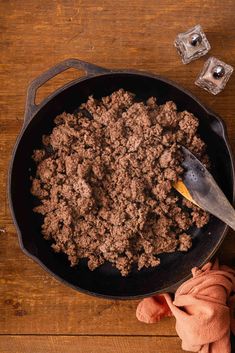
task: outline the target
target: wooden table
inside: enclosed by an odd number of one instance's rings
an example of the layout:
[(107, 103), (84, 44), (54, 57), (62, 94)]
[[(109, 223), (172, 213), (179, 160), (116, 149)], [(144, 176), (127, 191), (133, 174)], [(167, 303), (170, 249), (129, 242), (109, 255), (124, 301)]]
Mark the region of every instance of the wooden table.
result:
[[(109, 68), (132, 68), (161, 74), (181, 84), (189, 89), (205, 103), (224, 118), (227, 124), (230, 141), (235, 151), (235, 74), (230, 80), (224, 92), (215, 97), (194, 86), (194, 80), (202, 67), (205, 57), (188, 65), (182, 64), (172, 44), (176, 34), (198, 23), (202, 25), (212, 46), (211, 54), (235, 66), (235, 0), (227, 0), (226, 4), (219, 0), (204, 1), (132, 0), (127, 1), (89, 0), (63, 0), (59, 1), (42, 0), (8, 1), (0, 0), (1, 50), (0, 91), (0, 149), (1, 153), (0, 166), (0, 310), (0, 353), (42, 353), (46, 352), (93, 353), (130, 352), (143, 353), (182, 353), (180, 342), (174, 329), (175, 319), (166, 319), (156, 325), (148, 325), (138, 322), (135, 317), (136, 301), (113, 301), (98, 299), (81, 294), (59, 283), (20, 251), (7, 203), (6, 188), (6, 175), (13, 145), (22, 125), (26, 90), (29, 82), (43, 71), (65, 58), (74, 57)], [(75, 70), (70, 70), (54, 79), (38, 91), (37, 102), (49, 93), (66, 82), (77, 77), (79, 73)], [(220, 261), (235, 266), (235, 234), (230, 232), (219, 253)]]

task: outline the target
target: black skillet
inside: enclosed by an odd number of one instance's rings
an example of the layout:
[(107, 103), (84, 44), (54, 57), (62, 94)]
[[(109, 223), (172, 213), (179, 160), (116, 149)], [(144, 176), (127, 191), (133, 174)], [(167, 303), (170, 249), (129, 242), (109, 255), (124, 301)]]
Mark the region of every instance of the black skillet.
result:
[[(138, 298), (152, 295), (158, 292), (172, 292), (184, 281), (189, 278), (191, 268), (195, 266), (201, 266), (213, 256), (221, 244), (229, 228), (215, 217), (211, 217), (209, 224), (202, 229), (192, 229), (193, 245), (191, 250), (187, 253), (161, 254), (161, 265), (155, 268), (138, 271), (134, 268), (128, 277), (124, 278), (108, 262), (93, 272), (88, 269), (86, 260), (82, 261), (77, 267), (71, 269), (65, 255), (54, 253), (48, 241), (44, 240), (40, 230), (42, 219), (32, 211), (35, 201), (30, 192), (30, 175), (34, 173), (34, 165), (31, 158), (33, 149), (40, 147), (42, 135), (48, 133), (52, 130), (54, 117), (63, 112), (72, 112), (91, 95), (98, 98), (108, 95), (120, 88), (134, 92), (138, 99), (144, 100), (151, 96), (156, 96), (159, 104), (171, 99), (176, 103), (179, 110), (187, 110), (195, 114), (200, 120), (200, 134), (208, 146), (208, 153), (212, 163), (212, 173), (223, 191), (230, 201), (234, 201), (235, 188), (234, 181), (235, 170), (231, 150), (228, 143), (226, 131), (224, 124), (220, 118), (209, 110), (193, 96), (188, 92), (169, 80), (156, 75), (130, 70), (109, 70), (75, 59), (69, 59), (53, 67), (34, 80), (30, 85), (28, 90), (23, 128), (18, 138), (13, 153), (9, 173), (9, 199), (12, 215), (18, 234), (20, 246), (24, 253), (41, 265), (46, 271), (61, 281), (77, 290), (85, 293), (108, 298), (125, 299)], [(54, 92), (39, 105), (35, 105), (35, 96), (37, 89), (51, 78), (69, 68), (83, 69), (87, 75), (75, 80)]]

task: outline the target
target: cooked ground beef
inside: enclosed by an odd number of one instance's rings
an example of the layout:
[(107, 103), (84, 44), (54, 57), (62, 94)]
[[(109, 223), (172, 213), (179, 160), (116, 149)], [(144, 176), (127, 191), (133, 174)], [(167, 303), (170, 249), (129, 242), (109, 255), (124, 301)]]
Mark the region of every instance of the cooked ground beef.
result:
[(65, 252), (72, 266), (77, 264), (81, 258), (88, 258), (88, 267), (93, 270), (108, 260), (125, 276), (130, 272), (133, 263), (137, 263), (139, 271), (142, 267), (157, 266), (160, 262), (157, 255), (164, 252), (187, 251), (192, 243), (190, 235), (186, 233), (191, 226), (201, 227), (208, 222), (208, 214), (177, 194), (171, 185), (184, 173), (181, 166), (182, 156), (179, 145), (184, 145), (202, 161), (207, 165), (208, 159), (205, 153), (205, 144), (197, 134), (198, 119), (188, 111), (178, 112), (174, 102), (169, 101), (162, 105), (157, 104), (156, 98), (152, 97), (145, 102), (136, 102), (134, 94), (121, 89), (100, 100), (89, 97), (88, 101), (80, 106), (76, 114), (63, 113), (55, 118), (55, 126), (49, 136), (43, 136), (43, 148), (34, 152), (33, 157), (37, 166), (36, 176), (32, 178), (31, 191), (42, 203), (33, 210), (45, 216), (41, 231), (45, 238), (53, 241), (53, 249), (57, 252)]

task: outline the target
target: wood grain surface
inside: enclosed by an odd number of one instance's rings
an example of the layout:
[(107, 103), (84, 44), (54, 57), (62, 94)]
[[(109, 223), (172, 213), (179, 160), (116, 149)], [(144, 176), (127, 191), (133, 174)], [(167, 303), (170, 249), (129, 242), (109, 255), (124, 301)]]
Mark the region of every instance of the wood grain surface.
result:
[(182, 352), (180, 345), (180, 339), (176, 337), (142, 337), (114, 336), (112, 337), (104, 336), (31, 336), (27, 337), (15, 336), (4, 336), (2, 340), (2, 348), (4, 349), (4, 353), (14, 353), (17, 346), (17, 353), (43, 353), (48, 352), (65, 353), (108, 353), (113, 352), (124, 353), (128, 353), (132, 352), (137, 353), (166, 353), (170, 352), (174, 353), (178, 353)]
[[(226, 7), (221, 0), (200, 1), (190, 0), (175, 1), (163, 0), (122, 0), (118, 1), (104, 0), (64, 0), (58, 1), (42, 0), (8, 1), (0, 0), (0, 184), (1, 189), (0, 196), (0, 353), (9, 353), (74, 352), (81, 353), (118, 352), (122, 353), (137, 352), (156, 353), (181, 352), (180, 341), (176, 336), (174, 319), (166, 319), (155, 325), (146, 325), (137, 321), (135, 317), (136, 301), (109, 301), (86, 296), (66, 287), (52, 278), (41, 268), (21, 252), (7, 203), (6, 183), (8, 166), (13, 146), (22, 125), (23, 119), (26, 89), (31, 80), (56, 63), (70, 57), (78, 58), (108, 68), (131, 68), (160, 74), (179, 83), (191, 91), (225, 120), (231, 145), (235, 152), (235, 75), (232, 76), (225, 90), (216, 97), (208, 94), (193, 84), (207, 56), (187, 65), (182, 64), (173, 45), (176, 34), (198, 23), (202, 25), (212, 46), (210, 54), (235, 66), (235, 0), (226, 0)], [(37, 98), (38, 102), (59, 87), (84, 73), (73, 70), (69, 70), (49, 82), (38, 91)], [(235, 265), (235, 234), (230, 232), (219, 252), (220, 261), (230, 265)]]

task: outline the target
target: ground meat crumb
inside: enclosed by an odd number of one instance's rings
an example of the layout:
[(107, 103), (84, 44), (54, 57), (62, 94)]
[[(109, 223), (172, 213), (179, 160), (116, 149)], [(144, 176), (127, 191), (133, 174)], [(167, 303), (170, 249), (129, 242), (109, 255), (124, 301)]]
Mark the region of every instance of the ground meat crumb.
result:
[(187, 249), (190, 249), (192, 245), (192, 240), (190, 236), (191, 235), (185, 234), (187, 233), (182, 233), (179, 237), (179, 243), (180, 241), (179, 247), (179, 251), (185, 252), (189, 250)]
[(54, 251), (66, 253), (72, 266), (77, 265), (80, 259), (87, 258), (89, 270), (94, 270), (106, 261), (111, 262), (120, 272), (124, 276), (128, 275), (134, 263), (140, 269), (159, 265), (160, 261), (157, 255), (164, 252), (187, 251), (192, 245), (191, 236), (185, 233), (193, 225), (199, 228), (205, 225), (209, 219), (209, 215), (187, 200), (182, 199), (172, 187), (173, 182), (177, 181), (184, 171), (181, 166), (182, 156), (179, 145), (186, 145), (205, 165), (209, 163), (205, 150), (205, 144), (197, 134), (198, 120), (194, 115), (186, 111), (178, 112), (175, 103), (170, 101), (158, 106), (156, 97), (150, 97), (146, 102), (136, 102), (134, 94), (121, 89), (100, 100), (91, 97), (77, 109), (75, 114), (64, 113), (54, 118), (55, 126), (50, 135), (44, 135), (42, 139), (43, 147), (34, 151), (33, 158), (36, 164), (36, 172), (32, 180), (31, 193), (40, 200), (40, 205), (33, 210), (43, 215), (42, 233), (46, 239), (51, 240)]
[(195, 224), (197, 228), (201, 228), (208, 223), (209, 219), (209, 214), (202, 210), (198, 209), (192, 212), (192, 217), (193, 221)]

